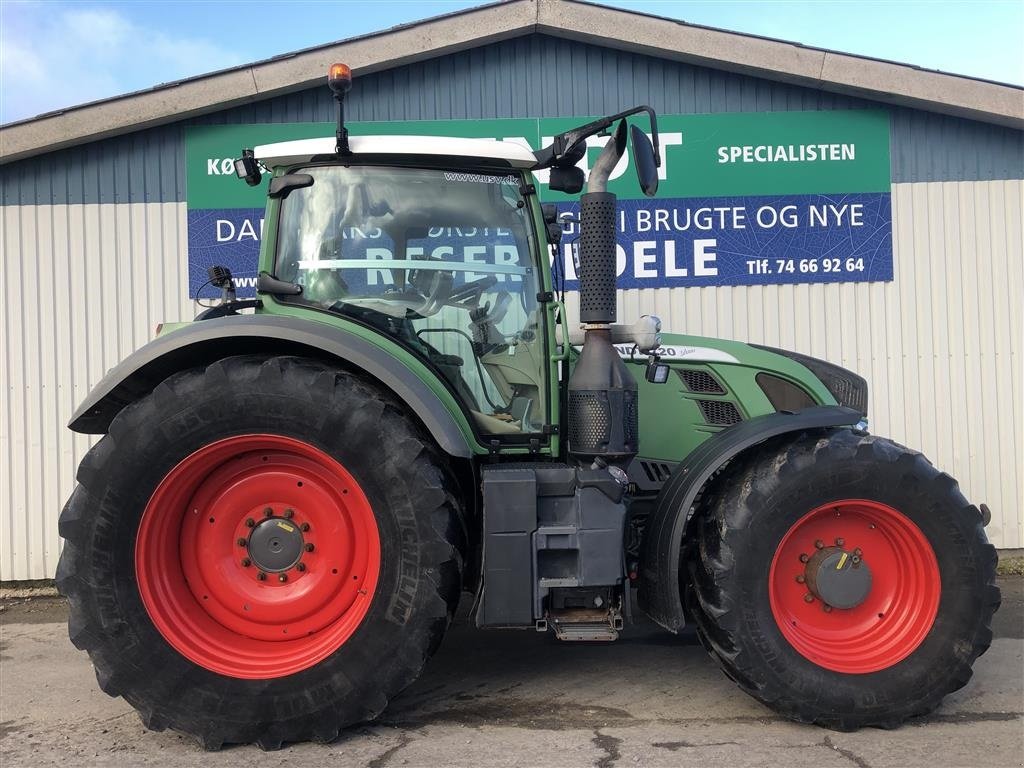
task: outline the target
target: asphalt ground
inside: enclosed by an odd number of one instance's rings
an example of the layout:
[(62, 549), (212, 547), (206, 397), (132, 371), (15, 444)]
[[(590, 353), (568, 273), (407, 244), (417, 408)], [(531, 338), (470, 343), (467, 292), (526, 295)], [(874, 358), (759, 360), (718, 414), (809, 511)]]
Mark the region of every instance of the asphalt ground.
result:
[(453, 627), (422, 677), (396, 700), (377, 722), (356, 726), (331, 745), (298, 744), (270, 753), (248, 745), (205, 754), (190, 740), (172, 732), (148, 733), (125, 701), (107, 697), (98, 688), (86, 654), (74, 650), (67, 638), (65, 604), (53, 598), (6, 602), (0, 615), (0, 764), (5, 768), (24, 766), (365, 766), (371, 768), (402, 766), (522, 766), (618, 768), (625, 766), (764, 766), (862, 768), (926, 766), (1022, 766), (1024, 760), (1024, 581), (1021, 577), (1002, 578), (1003, 605), (996, 617), (994, 645), (977, 663), (971, 684), (948, 698), (937, 712), (892, 731), (869, 729), (847, 734), (787, 722), (739, 691), (707, 656), (691, 633), (676, 638), (648, 624), (630, 628), (618, 642), (604, 645), (565, 644), (534, 632), (477, 632), (463, 616)]

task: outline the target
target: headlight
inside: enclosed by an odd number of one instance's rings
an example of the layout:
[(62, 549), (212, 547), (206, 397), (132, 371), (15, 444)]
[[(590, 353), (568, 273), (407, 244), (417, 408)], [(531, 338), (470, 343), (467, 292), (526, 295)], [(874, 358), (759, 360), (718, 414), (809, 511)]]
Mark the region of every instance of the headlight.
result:
[(853, 372), (823, 360), (786, 350), (759, 345), (750, 345), (786, 357), (806, 367), (819, 379), (832, 395), (839, 405), (854, 409), (863, 415), (867, 415), (868, 399), (868, 386), (865, 379)]

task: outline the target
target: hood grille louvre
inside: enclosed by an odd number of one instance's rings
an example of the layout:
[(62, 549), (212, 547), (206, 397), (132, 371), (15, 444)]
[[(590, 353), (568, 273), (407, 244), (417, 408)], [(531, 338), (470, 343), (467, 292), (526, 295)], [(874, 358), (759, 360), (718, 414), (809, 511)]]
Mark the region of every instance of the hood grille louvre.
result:
[(687, 369), (675, 369), (678, 375), (688, 390), (694, 393), (717, 394), (726, 394), (725, 390), (715, 377), (711, 374), (703, 370)]
[(698, 405), (706, 422), (715, 425), (728, 426), (742, 421), (742, 417), (735, 405), (731, 402), (727, 401), (711, 400), (696, 400)]

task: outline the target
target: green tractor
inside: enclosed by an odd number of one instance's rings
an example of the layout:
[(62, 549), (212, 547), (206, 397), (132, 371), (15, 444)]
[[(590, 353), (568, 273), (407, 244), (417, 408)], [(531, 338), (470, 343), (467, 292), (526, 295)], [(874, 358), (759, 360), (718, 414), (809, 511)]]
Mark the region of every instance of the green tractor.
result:
[[(242, 741), (273, 749), (285, 742), (335, 739), (342, 728), (375, 717), (418, 676), (439, 645), (463, 592), (473, 593), (472, 619), (478, 627), (550, 632), (563, 641), (615, 641), (625, 624), (646, 617), (675, 634), (691, 623), (708, 652), (743, 690), (788, 718), (833, 728), (891, 727), (930, 710), (969, 680), (975, 659), (987, 649), (1000, 596), (994, 582), (996, 555), (983, 530), (988, 518), (921, 454), (866, 432), (867, 388), (863, 378), (825, 361), (756, 345), (661, 332), (657, 317), (616, 324), (616, 199), (604, 186), (629, 143), (642, 191), (655, 195), (660, 161), (655, 112), (642, 106), (565, 132), (536, 154), (513, 142), (429, 137), (348, 137), (342, 107), (352, 74), (336, 64), (328, 80), (338, 102), (337, 136), (257, 147), (236, 161), (237, 174), (252, 185), (271, 173), (256, 299), (236, 299), (229, 271), (210, 269), (224, 299), (189, 323), (173, 325), (108, 373), (71, 418), (70, 429), (103, 436), (85, 457), (59, 523), (65, 543), (56, 582), (70, 602), (69, 637), (91, 657), (101, 689), (135, 706), (147, 727), (189, 733), (208, 749)], [(549, 168), (551, 188), (574, 194), (585, 184), (579, 164), (590, 136), (608, 136), (578, 202), (579, 327), (570, 327), (561, 298), (565, 269), (549, 256), (564, 232), (558, 211), (540, 204), (531, 172)], [(649, 120), (649, 135), (625, 118)]]

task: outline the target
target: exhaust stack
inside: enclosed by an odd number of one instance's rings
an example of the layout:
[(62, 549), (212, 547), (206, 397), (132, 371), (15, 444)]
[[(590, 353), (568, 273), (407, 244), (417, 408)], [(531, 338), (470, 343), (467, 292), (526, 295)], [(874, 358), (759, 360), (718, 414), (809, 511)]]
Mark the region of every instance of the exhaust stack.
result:
[(626, 466), (638, 453), (638, 433), (637, 383), (612, 344), (610, 327), (616, 320), (616, 196), (606, 191), (607, 180), (626, 148), (626, 123), (622, 120), (602, 151), (590, 174), (586, 192), (581, 197), (581, 226), (579, 266), (580, 320), (585, 332), (582, 352), (568, 383), (568, 444), (570, 454), (583, 461)]

